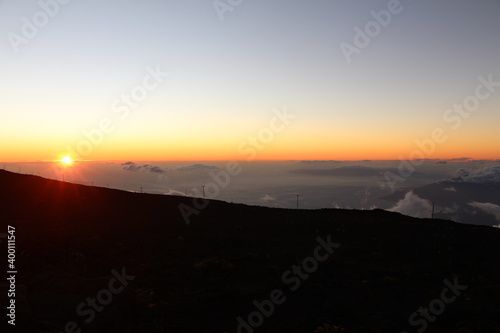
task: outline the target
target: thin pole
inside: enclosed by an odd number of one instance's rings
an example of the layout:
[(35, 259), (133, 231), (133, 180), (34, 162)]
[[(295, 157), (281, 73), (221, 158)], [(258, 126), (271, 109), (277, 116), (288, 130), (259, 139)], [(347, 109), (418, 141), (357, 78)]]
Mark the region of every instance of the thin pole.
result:
[(205, 186), (202, 186), (203, 194), (203, 198), (205, 198)]

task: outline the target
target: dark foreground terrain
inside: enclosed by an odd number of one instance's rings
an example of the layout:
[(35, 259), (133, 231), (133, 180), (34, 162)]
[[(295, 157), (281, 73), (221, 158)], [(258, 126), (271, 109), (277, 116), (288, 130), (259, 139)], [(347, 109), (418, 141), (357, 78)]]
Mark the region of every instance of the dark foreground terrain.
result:
[[(500, 229), (459, 224), (443, 220), (417, 219), (386, 211), (324, 210), (309, 211), (264, 208), (212, 201), (186, 224), (179, 210), (179, 203), (194, 207), (192, 198), (140, 194), (78, 185), (0, 171), (0, 253), (2, 276), (7, 276), (7, 243), (8, 225), (15, 227), (16, 246), (15, 269), (15, 297), (9, 297), (9, 282), (3, 277), (1, 283), (2, 332), (186, 332), (287, 332), (315, 333), (324, 332), (500, 332)], [(15, 299), (15, 326), (7, 325), (6, 308)]]

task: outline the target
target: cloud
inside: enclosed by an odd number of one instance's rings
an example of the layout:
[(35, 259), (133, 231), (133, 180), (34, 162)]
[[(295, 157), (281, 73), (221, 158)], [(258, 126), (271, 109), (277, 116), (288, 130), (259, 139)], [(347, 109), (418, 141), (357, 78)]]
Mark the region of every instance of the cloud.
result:
[(339, 204), (336, 202), (332, 202), (331, 204), (333, 208), (338, 209), (340, 209), (341, 208)]
[(267, 194), (265, 195), (264, 196), (260, 198), (260, 200), (270, 202), (270, 201), (274, 201), (277, 200), (273, 197)]
[(387, 210), (397, 212), (410, 216), (421, 218), (430, 218), (432, 210), (432, 203), (429, 201), (418, 197), (412, 190), (405, 195), (404, 199), (400, 200), (395, 206)]
[(160, 182), (164, 182), (168, 180), (169, 178), (168, 176), (162, 175), (158, 175), (158, 179)]
[(129, 162), (131, 161), (120, 164), (123, 166), (123, 170), (134, 172), (141, 171), (146, 172), (159, 173), (163, 173), (167, 171), (167, 170), (158, 166), (150, 165), (151, 164), (138, 165), (136, 162)]
[(500, 220), (500, 206), (492, 203), (491, 203), (490, 203), (470, 202), (469, 205), (477, 208), (488, 214), (495, 216), (495, 217), (499, 222)]
[(135, 172), (141, 170), (142, 168), (142, 166), (135, 164), (137, 163), (131, 162), (121, 163), (122, 167), (123, 165), (123, 170)]
[(452, 186), (444, 188), (445, 191), (457, 192), (457, 190)]
[(218, 169), (218, 167), (206, 165), (204, 164), (192, 164), (192, 165), (180, 167), (175, 170), (180, 171), (184, 171), (201, 170), (211, 170)]
[(455, 204), (451, 207), (443, 207), (439, 213), (448, 214), (453, 214), (459, 211), (460, 207), (456, 204)]
[(494, 165), (471, 171), (467, 169), (462, 168), (457, 170), (456, 173), (460, 180), (467, 182), (478, 183), (500, 183), (500, 165)]
[(387, 169), (367, 167), (368, 166), (351, 165), (353, 166), (344, 166), (336, 168), (330, 169), (297, 169), (289, 171), (292, 173), (308, 175), (325, 176), (333, 176), (356, 177), (365, 177), (382, 176), (385, 171), (398, 172), (396, 169)]
[(370, 187), (367, 187), (363, 189), (356, 192), (355, 195), (360, 201), (360, 205), (363, 207), (370, 203), (368, 202), (372, 193)]
[(150, 166), (149, 168), (149, 172), (158, 173), (164, 173), (166, 170), (160, 167), (156, 166)]
[(459, 179), (463, 180), (463, 178), (468, 176), (470, 174), (469, 170), (464, 168), (462, 168), (458, 169), (455, 173), (456, 177), (461, 178)]

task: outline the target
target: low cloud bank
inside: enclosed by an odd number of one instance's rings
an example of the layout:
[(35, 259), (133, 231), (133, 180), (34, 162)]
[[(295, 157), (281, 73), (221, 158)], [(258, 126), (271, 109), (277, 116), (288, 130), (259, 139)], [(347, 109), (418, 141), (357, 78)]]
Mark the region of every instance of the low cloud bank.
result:
[(472, 202), (468, 204), (473, 207), (477, 208), (486, 213), (495, 216), (495, 217), (499, 222), (500, 220), (500, 206), (492, 203), (491, 203)]
[(397, 169), (391, 168), (376, 168), (359, 165), (352, 165), (350, 166), (343, 166), (331, 169), (299, 169), (291, 170), (290, 172), (295, 174), (299, 174), (315, 176), (332, 176), (355, 177), (378, 177), (383, 176), (386, 171), (397, 172)]
[(496, 165), (492, 166), (485, 167), (477, 170), (470, 170), (463, 168), (459, 169), (456, 173), (459, 179), (466, 182), (481, 183), (500, 183), (500, 165)]

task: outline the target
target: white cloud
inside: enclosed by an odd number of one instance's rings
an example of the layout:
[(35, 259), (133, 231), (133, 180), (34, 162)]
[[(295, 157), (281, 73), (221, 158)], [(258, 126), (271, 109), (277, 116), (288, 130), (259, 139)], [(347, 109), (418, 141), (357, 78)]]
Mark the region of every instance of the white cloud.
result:
[(463, 179), (463, 181), (477, 183), (500, 183), (500, 165), (493, 165), (495, 166), (490, 166), (479, 169), (478, 170), (470, 171), (466, 169), (461, 169), (457, 170), (457, 175)]
[(492, 203), (491, 203), (472, 202), (468, 205), (478, 208), (484, 212), (493, 215), (499, 222), (500, 220), (500, 206)]
[(277, 200), (273, 197), (267, 194), (265, 195), (264, 196), (260, 198), (260, 200), (270, 202), (270, 201), (274, 201)]
[(457, 192), (457, 190), (452, 186), (446, 188), (443, 190), (448, 191)]
[(432, 210), (432, 204), (430, 201), (423, 199), (419, 197), (411, 191), (405, 194), (404, 199), (400, 200), (396, 205), (387, 210), (401, 213), (409, 216), (421, 218), (430, 218)]
[(456, 204), (454, 204), (453, 207), (444, 207), (440, 213), (447, 214), (451, 214), (456, 213), (459, 209), (460, 207)]

